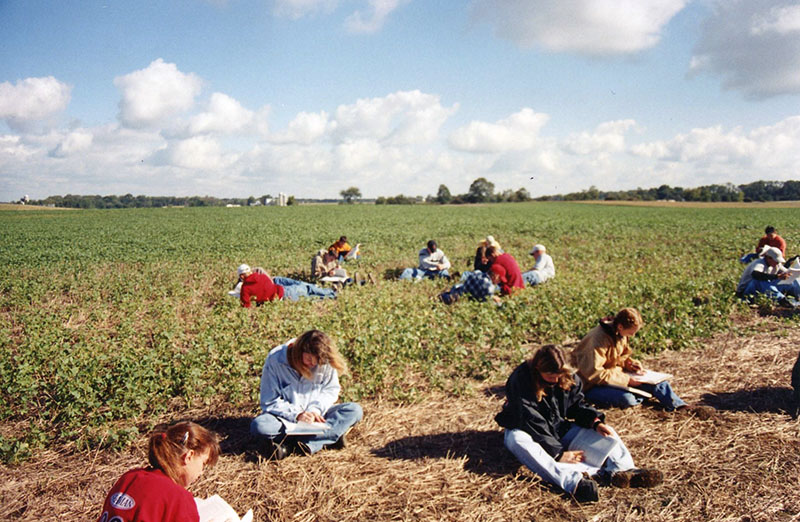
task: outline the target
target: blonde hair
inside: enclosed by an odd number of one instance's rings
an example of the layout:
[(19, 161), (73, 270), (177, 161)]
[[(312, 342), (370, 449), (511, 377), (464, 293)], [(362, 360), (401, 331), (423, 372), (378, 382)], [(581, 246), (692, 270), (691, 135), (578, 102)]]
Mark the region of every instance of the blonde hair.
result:
[(192, 450), (201, 454), (207, 451), (209, 455), (206, 465), (213, 466), (218, 459), (220, 449), (216, 435), (212, 432), (193, 422), (183, 421), (168, 427), (158, 428), (151, 434), (149, 441), (148, 459), (151, 466), (162, 471), (177, 484), (182, 484), (183, 471), (182, 466), (182, 457), (187, 451)]
[(629, 308), (624, 308), (618, 312), (614, 318), (614, 325), (620, 325), (624, 329), (628, 329), (632, 327), (640, 328), (644, 324), (641, 315), (637, 309), (628, 307)]
[(564, 350), (558, 346), (550, 344), (540, 347), (534, 354), (528, 363), (530, 367), (533, 381), (532, 385), (538, 402), (546, 395), (546, 388), (551, 385), (542, 379), (541, 373), (558, 374), (558, 380), (555, 384), (565, 390), (570, 389), (574, 383), (573, 370), (569, 365)]
[(318, 364), (328, 364), (335, 369), (341, 374), (347, 373), (347, 366), (345, 361), (338, 351), (335, 342), (326, 334), (318, 330), (309, 330), (300, 336), (288, 347), (287, 356), (288, 362), (290, 366), (307, 379), (311, 380), (312, 376), (310, 369), (305, 366), (302, 361), (302, 354), (307, 353), (318, 357)]

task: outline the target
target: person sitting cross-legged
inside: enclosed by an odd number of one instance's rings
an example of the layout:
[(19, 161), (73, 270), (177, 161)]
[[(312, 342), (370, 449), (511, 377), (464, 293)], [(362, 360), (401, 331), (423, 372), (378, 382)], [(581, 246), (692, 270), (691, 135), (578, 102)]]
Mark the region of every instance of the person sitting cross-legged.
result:
[[(339, 374), (347, 371), (346, 363), (331, 337), (318, 330), (309, 330), (301, 335), (271, 350), (264, 363), (261, 377), (260, 396), (261, 414), (251, 422), (250, 431), (252, 435), (267, 442), (266, 455), (279, 460), (293, 451), (311, 455), (324, 448), (340, 449), (345, 446), (345, 435), (354, 424), (361, 420), (363, 413), (360, 405), (351, 402), (336, 404), (340, 393)], [(287, 426), (299, 422), (314, 422), (327, 423), (328, 427), (320, 434), (293, 436), (287, 433)]]
[(420, 250), (418, 255), (419, 259), (419, 264), (418, 268), (406, 268), (401, 274), (398, 279), (419, 281), (423, 278), (433, 279), (437, 277), (449, 278), (448, 270), (451, 266), (450, 262), (445, 254), (438, 246), (435, 240), (429, 240), (426, 247)]

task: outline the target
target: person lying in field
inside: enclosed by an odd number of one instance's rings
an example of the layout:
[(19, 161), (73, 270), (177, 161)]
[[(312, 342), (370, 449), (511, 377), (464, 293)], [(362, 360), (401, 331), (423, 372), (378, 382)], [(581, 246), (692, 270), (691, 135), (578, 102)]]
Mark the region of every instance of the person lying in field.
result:
[[(317, 330), (309, 330), (300, 336), (272, 349), (265, 360), (262, 371), (260, 390), (260, 400), (261, 414), (251, 421), (250, 434), (265, 442), (264, 454), (277, 461), (293, 453), (310, 455), (324, 448), (341, 449), (346, 445), (345, 434), (364, 416), (360, 405), (351, 402), (336, 404), (340, 390), (338, 375), (347, 371), (347, 367), (334, 342), (327, 334)], [(293, 423), (325, 423), (321, 432), (311, 435), (290, 435)]]
[(646, 397), (634, 391), (640, 390), (654, 397), (666, 411), (687, 411), (706, 417), (714, 413), (712, 408), (705, 406), (689, 406), (674, 392), (668, 380), (664, 380), (655, 385), (636, 380), (645, 370), (640, 362), (633, 359), (628, 339), (637, 333), (643, 324), (642, 315), (634, 308), (624, 308), (614, 316), (601, 319), (598, 325), (589, 332), (571, 352), (571, 357), (584, 386), (586, 400), (593, 403), (623, 408), (640, 404)]
[(488, 274), (481, 271), (468, 271), (461, 274), (461, 282), (439, 295), (439, 299), (443, 302), (448, 305), (452, 304), (464, 296), (481, 302), (491, 298), (497, 302), (499, 299), (495, 294), (500, 291), (500, 279), (498, 275), (490, 270)]
[(216, 436), (211, 432), (192, 422), (181, 422), (162, 430), (157, 430), (150, 436), (148, 453), (149, 467), (130, 470), (117, 480), (107, 495), (98, 522), (149, 522), (154, 521), (199, 522), (200, 518), (194, 497), (186, 488), (201, 476), (206, 466), (213, 466), (217, 461), (220, 451)]
[[(605, 415), (583, 402), (582, 382), (567, 364), (565, 352), (556, 345), (547, 345), (536, 350), (531, 358), (518, 366), (508, 378), (505, 389), (506, 401), (501, 412), (494, 419), (504, 430), (504, 445), (523, 464), (546, 482), (571, 495), (579, 502), (598, 501), (598, 483), (620, 487), (654, 487), (662, 482), (663, 474), (658, 470), (636, 468), (632, 456), (615, 431), (605, 423)], [(606, 449), (599, 455), (590, 455), (590, 445), (575, 445), (580, 438), (597, 439)], [(598, 434), (584, 433), (591, 430)]]
[[(242, 307), (251, 308), (251, 303), (254, 299), (258, 307), (266, 302), (287, 299), (296, 302), (300, 297), (319, 298), (336, 298), (336, 292), (332, 289), (322, 288), (313, 284), (285, 277), (271, 277), (261, 268), (252, 269), (249, 265), (243, 264), (238, 267), (237, 271), (241, 285), (239, 289), (239, 296)], [(236, 295), (234, 290), (230, 295)]]

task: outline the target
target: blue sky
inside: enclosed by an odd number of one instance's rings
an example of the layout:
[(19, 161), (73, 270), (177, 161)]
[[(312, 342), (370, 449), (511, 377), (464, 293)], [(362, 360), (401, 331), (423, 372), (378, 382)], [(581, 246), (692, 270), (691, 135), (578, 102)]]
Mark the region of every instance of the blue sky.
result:
[(0, 201), (60, 194), (210, 195), (229, 198), (285, 192), (299, 197), (330, 198), (349, 186), (358, 186), (365, 197), (435, 194), (441, 183), (462, 194), (477, 177), (486, 177), (499, 190), (525, 188), (534, 196), (587, 189), (620, 190), (664, 184), (687, 187), (716, 183), (800, 179), (800, 2), (784, 0), (481, 0), (452, 1), (392, 0), (189, 0), (162, 2), (0, 0)]

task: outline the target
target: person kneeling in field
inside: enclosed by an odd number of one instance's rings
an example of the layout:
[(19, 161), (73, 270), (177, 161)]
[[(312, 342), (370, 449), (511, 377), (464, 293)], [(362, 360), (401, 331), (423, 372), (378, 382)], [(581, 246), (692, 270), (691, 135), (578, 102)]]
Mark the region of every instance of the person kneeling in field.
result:
[(585, 336), (571, 353), (571, 357), (584, 386), (586, 399), (594, 403), (624, 408), (640, 404), (646, 396), (635, 392), (640, 390), (656, 398), (666, 411), (684, 410), (705, 417), (712, 414), (713, 410), (706, 406), (688, 406), (673, 390), (668, 380), (664, 380), (656, 384), (650, 384), (637, 380), (637, 375), (641, 375), (644, 371), (642, 364), (631, 357), (632, 353), (628, 339), (637, 333), (643, 324), (640, 313), (634, 308), (624, 308), (613, 317), (607, 317), (600, 320), (598, 325)]
[[(345, 446), (345, 433), (364, 416), (361, 407), (355, 403), (336, 404), (340, 390), (338, 375), (347, 371), (346, 363), (339, 353), (333, 340), (322, 331), (311, 330), (270, 351), (263, 366), (260, 389), (261, 414), (252, 421), (249, 432), (253, 435), (268, 442), (265, 454), (278, 461), (294, 451), (306, 454), (313, 454), (325, 447), (339, 449)], [(291, 435), (297, 423), (325, 423), (317, 434), (306, 435)]]
[[(524, 465), (548, 483), (572, 495), (580, 502), (598, 501), (598, 482), (619, 487), (651, 487), (661, 483), (664, 477), (660, 471), (636, 468), (631, 454), (614, 430), (605, 423), (605, 415), (584, 403), (581, 381), (567, 364), (564, 351), (556, 345), (547, 345), (538, 349), (529, 360), (518, 366), (507, 380), (505, 390), (507, 398), (502, 410), (494, 419), (504, 429), (504, 444)], [(590, 453), (592, 445), (606, 446), (600, 454)], [(574, 444), (581, 439), (595, 441), (590, 445)]]
[(737, 286), (736, 293), (738, 298), (751, 300), (759, 293), (777, 301), (784, 306), (795, 307), (799, 305), (795, 299), (800, 295), (800, 286), (796, 280), (789, 284), (781, 282), (790, 276), (791, 272), (782, 264), (786, 262), (779, 249), (775, 247), (766, 246), (762, 250), (759, 258), (751, 262), (745, 269)]
[[(241, 285), (237, 285), (242, 306), (247, 308), (251, 307), (251, 301), (254, 297), (257, 306), (269, 301), (288, 299), (296, 302), (300, 297), (319, 298), (336, 298), (336, 292), (332, 289), (322, 288), (313, 284), (284, 277), (276, 277), (272, 278), (261, 268), (252, 269), (246, 264), (241, 264), (237, 270)], [(228, 294), (236, 295), (236, 289)]]
[(555, 268), (552, 258), (546, 252), (546, 248), (540, 244), (535, 244), (529, 254), (535, 258), (535, 263), (531, 270), (522, 273), (522, 277), (526, 283), (532, 286), (543, 283), (555, 276)]
[(196, 501), (186, 488), (202, 475), (205, 466), (213, 466), (217, 461), (220, 451), (216, 436), (211, 432), (192, 422), (180, 422), (162, 431), (155, 431), (149, 438), (149, 459), (150, 467), (130, 470), (117, 480), (105, 500), (99, 522), (169, 521), (182, 522), (200, 522)]

